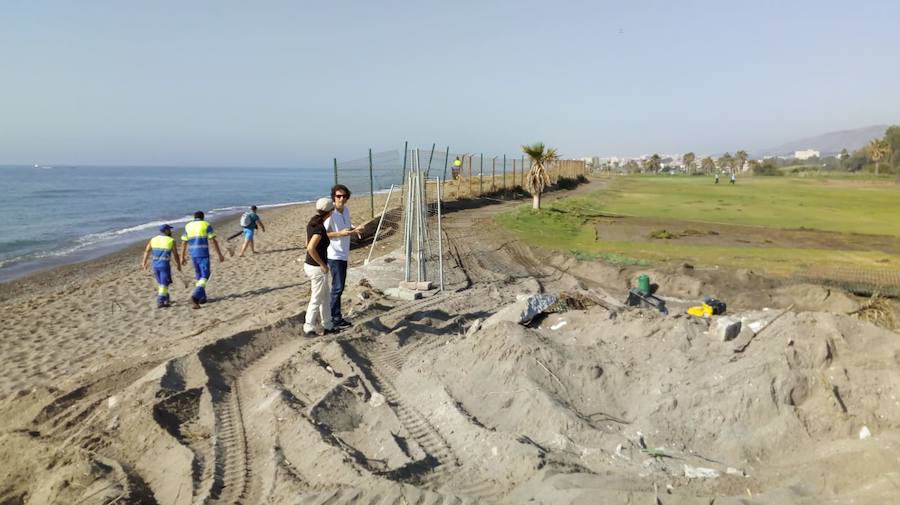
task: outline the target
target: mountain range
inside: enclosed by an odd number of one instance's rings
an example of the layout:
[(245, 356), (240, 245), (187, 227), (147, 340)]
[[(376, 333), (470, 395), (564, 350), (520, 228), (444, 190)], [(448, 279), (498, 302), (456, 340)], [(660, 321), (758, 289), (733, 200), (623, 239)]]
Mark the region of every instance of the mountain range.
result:
[(872, 140), (883, 136), (888, 125), (874, 125), (861, 128), (827, 133), (820, 135), (786, 143), (779, 146), (752, 152), (753, 158), (761, 158), (765, 156), (784, 156), (793, 155), (795, 151), (810, 149), (817, 150), (824, 156), (840, 153), (843, 148), (851, 152), (863, 147)]

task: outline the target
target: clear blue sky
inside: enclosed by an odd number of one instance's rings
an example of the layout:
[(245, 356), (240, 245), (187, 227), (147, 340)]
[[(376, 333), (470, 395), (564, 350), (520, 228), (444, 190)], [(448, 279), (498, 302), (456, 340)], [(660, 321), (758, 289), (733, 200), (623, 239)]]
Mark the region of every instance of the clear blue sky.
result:
[(762, 148), (829, 131), (900, 121), (899, 1), (557, 1), (337, 1), (323, 2), (151, 1), (6, 1), (0, 2), (0, 163), (66, 163), (264, 166), (326, 166), (331, 160), (364, 157), (367, 148), (393, 149), (407, 140), (416, 145), (449, 144), (453, 150), (500, 154), (517, 152), (520, 144), (542, 140), (569, 156), (695, 151), (703, 153)]

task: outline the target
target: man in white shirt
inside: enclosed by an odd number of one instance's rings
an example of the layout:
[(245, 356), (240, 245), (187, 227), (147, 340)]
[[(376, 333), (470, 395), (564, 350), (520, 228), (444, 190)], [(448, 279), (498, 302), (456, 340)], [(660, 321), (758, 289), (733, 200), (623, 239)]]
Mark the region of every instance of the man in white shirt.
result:
[(335, 207), (331, 215), (325, 222), (325, 228), (330, 241), (327, 251), (327, 264), (332, 276), (331, 289), (331, 315), (333, 328), (342, 328), (351, 326), (351, 323), (344, 318), (341, 311), (341, 297), (345, 286), (346, 276), (348, 266), (351, 234), (355, 234), (361, 238), (361, 229), (352, 227), (350, 213), (347, 204), (351, 194), (348, 188), (340, 183), (331, 188), (331, 197)]

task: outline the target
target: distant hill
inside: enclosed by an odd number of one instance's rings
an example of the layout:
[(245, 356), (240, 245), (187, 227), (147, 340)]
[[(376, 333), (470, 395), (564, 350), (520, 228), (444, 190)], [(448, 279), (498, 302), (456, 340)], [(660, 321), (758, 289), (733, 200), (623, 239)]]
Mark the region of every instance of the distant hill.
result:
[(754, 157), (773, 156), (784, 156), (791, 155), (796, 151), (811, 149), (819, 151), (822, 156), (837, 154), (844, 148), (851, 152), (864, 146), (873, 139), (883, 136), (888, 125), (876, 125), (856, 129), (832, 132), (817, 136), (791, 142), (772, 148), (760, 150), (752, 153)]

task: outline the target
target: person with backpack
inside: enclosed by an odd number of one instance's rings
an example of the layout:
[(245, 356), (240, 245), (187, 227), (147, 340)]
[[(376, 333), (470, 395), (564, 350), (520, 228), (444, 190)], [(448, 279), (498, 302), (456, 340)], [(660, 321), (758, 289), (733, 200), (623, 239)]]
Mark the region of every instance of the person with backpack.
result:
[[(254, 237), (257, 227), (265, 233), (265, 226), (256, 212), (258, 206), (252, 205), (249, 212), (245, 212), (241, 217), (240, 222), (244, 239), (241, 249), (239, 253), (239, 257), (243, 257), (248, 246), (250, 247), (251, 253), (256, 254), (255, 248)], [(231, 239), (239, 234), (234, 234)]]

